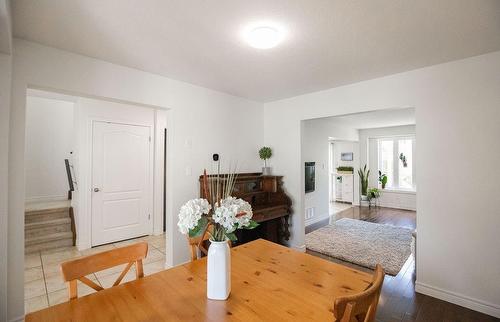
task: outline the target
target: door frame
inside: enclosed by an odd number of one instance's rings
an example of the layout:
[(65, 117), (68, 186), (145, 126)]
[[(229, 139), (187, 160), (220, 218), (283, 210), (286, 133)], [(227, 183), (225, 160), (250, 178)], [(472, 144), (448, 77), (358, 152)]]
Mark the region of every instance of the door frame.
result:
[[(120, 117), (120, 115), (108, 115), (111, 113), (102, 113), (107, 115), (84, 114), (77, 117), (79, 118), (77, 131), (82, 131), (78, 149), (80, 164), (77, 166), (80, 171), (79, 180), (79, 191), (74, 195), (78, 196), (72, 201), (76, 202), (77, 222), (77, 241), (76, 245), (79, 250), (84, 250), (92, 247), (91, 234), (92, 227), (91, 216), (92, 160), (93, 156), (92, 154), (93, 122), (98, 121), (132, 125), (149, 126), (152, 139), (151, 151), (153, 149), (153, 164), (151, 175), (153, 178), (151, 182), (151, 197), (152, 199), (150, 207), (153, 219), (151, 233), (153, 235), (159, 235), (163, 233), (163, 200), (164, 196), (163, 179), (165, 175), (165, 170), (163, 167), (164, 160), (163, 143), (163, 128), (167, 128), (167, 120), (168, 114), (166, 110), (140, 106), (129, 103), (123, 103), (129, 106), (137, 107), (139, 114), (143, 108), (154, 115), (150, 117), (150, 121), (143, 118)], [(80, 112), (79, 101), (76, 105), (79, 114)], [(167, 157), (168, 155), (169, 143), (167, 143)], [(166, 200), (168, 208), (168, 200)]]
[(148, 212), (151, 217), (148, 224), (148, 234), (152, 236), (154, 229), (154, 221), (155, 217), (154, 213), (154, 194), (155, 190), (153, 178), (155, 170), (154, 163), (155, 149), (154, 138), (155, 134), (154, 130), (154, 126), (130, 122), (103, 121), (101, 120), (92, 118), (90, 121), (91, 125), (90, 131), (91, 137), (89, 149), (90, 162), (89, 173), (90, 182), (88, 180), (89, 186), (87, 190), (89, 196), (88, 201), (88, 216), (90, 225), (89, 230), (90, 247), (96, 246), (94, 244), (92, 232), (93, 218), (92, 194), (94, 165), (93, 161), (94, 153), (94, 126), (98, 123), (114, 124), (145, 127), (148, 128), (149, 134), (149, 150), (148, 154), (149, 158), (149, 168), (147, 190), (147, 196)]
[(335, 192), (335, 188), (333, 188), (335, 185), (336, 176), (333, 175), (335, 172), (334, 158), (335, 149), (338, 149), (338, 144), (336, 146), (335, 143), (342, 143), (342, 142), (349, 143), (357, 144), (357, 146), (354, 150), (354, 156), (353, 165), (354, 169), (353, 176), (354, 183), (353, 186), (353, 199), (352, 206), (359, 206), (359, 200), (358, 192), (359, 180), (356, 169), (360, 166), (359, 162), (360, 156), (360, 150), (359, 152), (360, 145), (360, 141), (339, 138), (333, 137), (328, 138), (329, 146), (329, 152), (331, 152), (329, 155), (330, 166), (332, 167), (332, 175), (329, 174), (329, 197), (332, 198), (334, 203), (336, 199), (334, 194)]

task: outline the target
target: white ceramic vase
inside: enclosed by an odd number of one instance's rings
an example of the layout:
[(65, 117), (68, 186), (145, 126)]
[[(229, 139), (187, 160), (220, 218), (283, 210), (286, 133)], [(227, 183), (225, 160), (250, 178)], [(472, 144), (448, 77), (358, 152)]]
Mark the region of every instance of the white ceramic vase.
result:
[(230, 294), (231, 288), (231, 266), (230, 249), (227, 241), (219, 242), (210, 240), (211, 243), (208, 250), (207, 269), (207, 298), (215, 300), (226, 300)]

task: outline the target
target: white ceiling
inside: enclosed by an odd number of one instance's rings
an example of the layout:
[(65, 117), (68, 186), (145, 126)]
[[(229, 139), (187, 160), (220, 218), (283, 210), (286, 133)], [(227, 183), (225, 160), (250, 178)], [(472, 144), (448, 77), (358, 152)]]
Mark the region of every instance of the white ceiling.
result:
[(396, 108), (394, 109), (389, 109), (352, 114), (307, 120), (306, 122), (326, 122), (333, 126), (337, 125), (357, 129), (365, 129), (387, 127), (406, 125), (412, 125), (416, 124), (415, 115), (415, 108)]
[[(14, 31), (15, 36), (47, 45), (196, 84), (259, 101), (270, 101), (467, 57), (500, 50), (500, 0), (284, 0), (94, 0), (14, 0), (12, 4)], [(269, 50), (259, 50), (250, 47), (241, 40), (240, 33), (245, 24), (267, 19), (282, 24), (288, 31), (288, 38), (277, 47)]]

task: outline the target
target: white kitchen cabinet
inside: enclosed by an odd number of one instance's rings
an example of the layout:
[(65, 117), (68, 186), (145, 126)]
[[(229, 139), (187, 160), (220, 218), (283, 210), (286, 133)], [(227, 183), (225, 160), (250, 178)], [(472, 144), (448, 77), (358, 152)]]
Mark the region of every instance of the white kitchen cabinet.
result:
[(335, 190), (336, 201), (344, 202), (348, 202), (352, 203), (354, 194), (353, 195), (354, 189), (354, 174), (335, 174), (336, 181)]

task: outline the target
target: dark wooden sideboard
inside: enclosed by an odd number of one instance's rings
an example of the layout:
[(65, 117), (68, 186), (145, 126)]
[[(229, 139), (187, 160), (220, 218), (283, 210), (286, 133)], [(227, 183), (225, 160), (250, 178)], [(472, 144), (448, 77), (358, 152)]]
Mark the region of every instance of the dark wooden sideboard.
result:
[[(235, 244), (242, 244), (260, 238), (282, 244), (289, 239), (290, 235), (288, 227), (291, 213), (291, 200), (285, 193), (283, 189), (283, 176), (264, 176), (259, 173), (241, 173), (237, 175), (233, 195), (234, 196), (245, 200), (251, 204), (253, 211), (253, 219), (259, 223), (258, 227), (252, 230), (239, 230), (235, 232), (239, 240)], [(203, 197), (202, 184), (203, 176), (200, 176), (200, 196)], [(220, 174), (221, 181), (226, 179), (227, 174)], [(209, 180), (213, 179), (216, 175), (209, 175)]]

